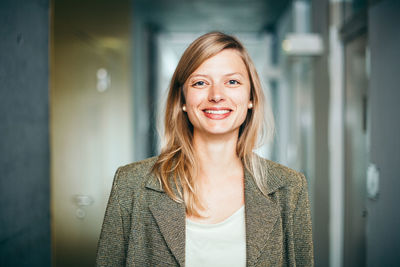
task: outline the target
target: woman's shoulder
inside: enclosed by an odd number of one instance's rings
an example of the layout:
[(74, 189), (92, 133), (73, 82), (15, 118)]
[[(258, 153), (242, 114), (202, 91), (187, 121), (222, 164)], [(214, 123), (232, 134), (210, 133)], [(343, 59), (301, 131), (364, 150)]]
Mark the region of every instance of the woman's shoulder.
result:
[(295, 170), (279, 163), (260, 157), (259, 158), (260, 162), (264, 172), (266, 172), (266, 176), (270, 183), (278, 183), (282, 185), (280, 186), (301, 188), (306, 184), (306, 178), (302, 173)]
[(153, 176), (152, 169), (158, 158), (156, 155), (155, 157), (151, 157), (143, 160), (127, 164), (118, 168), (116, 173), (115, 178), (114, 184), (121, 188), (132, 189), (143, 187), (143, 186), (150, 176)]
[(118, 172), (123, 173), (129, 174), (130, 173), (142, 174), (146, 174), (151, 171), (151, 170), (158, 158), (158, 156), (154, 156), (154, 157), (147, 158), (140, 161), (135, 162), (127, 164), (123, 166), (119, 167)]

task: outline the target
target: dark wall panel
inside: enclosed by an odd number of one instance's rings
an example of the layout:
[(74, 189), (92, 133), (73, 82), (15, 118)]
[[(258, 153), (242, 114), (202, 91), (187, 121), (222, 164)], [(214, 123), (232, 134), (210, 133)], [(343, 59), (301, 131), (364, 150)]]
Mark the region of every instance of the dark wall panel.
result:
[(367, 235), (367, 266), (400, 266), (400, 215), (399, 210), (400, 196), (399, 192), (400, 186), (400, 123), (399, 119), (400, 109), (400, 92), (399, 88), (400, 82), (399, 68), (400, 56), (400, 36), (399, 32), (400, 20), (400, 0), (383, 0), (372, 6), (369, 10), (369, 39), (371, 55), (370, 99), (371, 111), (371, 142), (370, 161), (376, 164), (380, 171), (380, 192), (377, 200), (368, 200), (367, 206), (368, 210)]
[(49, 42), (49, 0), (35, 0), (25, 1), (1, 0), (0, 5), (0, 266), (51, 266), (50, 238), (49, 187), (49, 143), (48, 122), (49, 62), (48, 54)]
[[(313, 228), (314, 248), (315, 266), (320, 267), (329, 266), (329, 236), (330, 206), (329, 201), (330, 197), (329, 164), (328, 131), (330, 92), (329, 81), (328, 64), (329, 50), (322, 55), (314, 59), (314, 90), (313, 94), (314, 104), (313, 102), (314, 109), (315, 157), (315, 175), (313, 213)], [(328, 41), (329, 39), (329, 22), (326, 11), (329, 10), (329, 0), (312, 0), (312, 31), (321, 35), (325, 42), (323, 46), (329, 47)]]

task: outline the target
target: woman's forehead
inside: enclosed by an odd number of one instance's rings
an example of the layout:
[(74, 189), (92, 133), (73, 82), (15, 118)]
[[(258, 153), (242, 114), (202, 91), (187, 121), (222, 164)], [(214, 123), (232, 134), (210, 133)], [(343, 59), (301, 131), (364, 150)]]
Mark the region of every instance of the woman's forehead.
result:
[(199, 67), (192, 72), (189, 76), (188, 79), (194, 76), (207, 76), (211, 75), (216, 74), (227, 76), (234, 75), (241, 75), (245, 77), (248, 77), (247, 67), (241, 55), (237, 50), (233, 49), (226, 49), (209, 58), (202, 62)]

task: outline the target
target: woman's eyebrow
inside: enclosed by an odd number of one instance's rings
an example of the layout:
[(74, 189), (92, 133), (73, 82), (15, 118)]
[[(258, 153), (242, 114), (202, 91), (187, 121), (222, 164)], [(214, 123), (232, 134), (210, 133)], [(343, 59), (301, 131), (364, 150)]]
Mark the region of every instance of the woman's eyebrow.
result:
[(238, 72), (233, 72), (235, 73), (229, 73), (224, 75), (224, 76), (228, 76), (239, 75), (243, 77), (244, 75), (242, 73)]
[[(204, 74), (193, 74), (187, 79), (189, 79), (197, 77), (203, 77), (208, 78), (211, 76)], [(238, 72), (232, 72), (234, 73), (229, 73), (222, 75), (226, 77), (230, 76), (239, 75), (243, 77), (245, 76), (242, 73)]]
[(191, 75), (190, 75), (188, 79), (194, 78), (197, 77), (202, 77), (209, 78), (209, 76), (205, 74), (193, 74)]

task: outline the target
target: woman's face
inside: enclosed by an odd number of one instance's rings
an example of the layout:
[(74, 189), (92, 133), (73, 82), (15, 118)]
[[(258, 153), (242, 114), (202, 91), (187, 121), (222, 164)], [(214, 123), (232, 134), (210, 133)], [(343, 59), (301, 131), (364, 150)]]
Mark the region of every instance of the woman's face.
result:
[(203, 62), (189, 77), (184, 85), (185, 99), (186, 100), (185, 107), (188, 117), (194, 128), (194, 134), (217, 135), (231, 133), (238, 134), (239, 128), (246, 118), (250, 103), (250, 82), (248, 73), (245, 65), (242, 59), (236, 50), (230, 49), (225, 49), (216, 55)]

